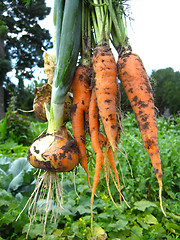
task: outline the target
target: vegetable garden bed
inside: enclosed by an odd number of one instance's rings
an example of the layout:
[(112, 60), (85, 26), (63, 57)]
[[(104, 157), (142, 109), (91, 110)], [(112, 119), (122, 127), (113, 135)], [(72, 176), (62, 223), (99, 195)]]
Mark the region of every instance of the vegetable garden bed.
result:
[[(164, 174), (163, 180), (164, 184), (163, 199), (163, 205), (168, 217), (164, 217), (159, 207), (159, 203), (157, 194), (158, 190), (158, 186), (150, 163), (147, 159), (147, 154), (142, 145), (140, 135), (134, 115), (127, 113), (123, 119), (123, 126), (125, 134), (122, 135), (122, 153), (118, 152), (118, 158), (121, 162), (121, 168), (123, 175), (120, 179), (123, 186), (122, 191), (131, 208), (129, 209), (124, 205), (123, 211), (117, 202), (119, 197), (113, 184), (111, 187), (111, 191), (114, 198), (119, 207), (118, 209), (113, 205), (106, 189), (106, 182), (103, 174), (101, 174), (96, 197), (93, 205), (95, 229), (93, 233), (101, 239), (118, 239), (178, 239), (180, 235), (179, 223), (180, 221), (180, 208), (179, 204), (180, 198), (180, 178), (179, 174), (180, 170), (179, 157), (180, 135), (180, 118), (168, 119), (160, 118), (157, 120), (158, 130), (159, 146), (162, 154)], [(90, 197), (91, 195), (83, 169), (78, 165), (78, 170), (75, 176), (76, 188), (76, 192), (74, 185), (74, 173), (70, 174), (64, 174), (63, 181), (64, 191), (63, 195), (64, 201), (62, 214), (58, 218), (55, 225), (49, 223), (50, 217), (48, 218), (46, 239), (88, 239), (91, 233), (90, 226), (91, 219), (90, 212)], [(28, 168), (20, 174), (23, 180), (19, 182), (18, 188), (7, 191), (10, 183), (13, 178), (12, 173), (8, 172), (12, 161), (5, 161), (6, 165), (1, 166), (0, 184), (1, 190), (0, 206), (1, 210), (0, 217), (0, 227), (1, 239), (24, 239), (28, 230), (29, 222), (26, 209), (17, 222), (15, 220), (23, 208), (34, 187), (33, 180), (37, 175), (34, 176), (35, 168), (28, 172)], [(37, 213), (36, 221), (31, 227), (29, 234), (29, 239), (42, 239), (43, 233), (43, 226)], [(2, 154), (6, 143), (0, 146)], [(22, 155), (17, 153), (15, 162)], [(91, 143), (88, 141), (88, 149), (92, 148)], [(124, 155), (126, 154), (130, 164), (131, 169)], [(70, 124), (67, 128), (72, 131)], [(116, 167), (119, 169), (119, 162)], [(2, 157), (0, 162), (2, 164)]]

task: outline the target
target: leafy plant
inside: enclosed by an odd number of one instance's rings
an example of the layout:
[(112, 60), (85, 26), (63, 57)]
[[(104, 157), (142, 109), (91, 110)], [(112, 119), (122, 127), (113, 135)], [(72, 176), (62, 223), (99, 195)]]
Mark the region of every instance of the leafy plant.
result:
[(16, 102), (16, 97), (13, 96), (10, 98), (8, 110), (6, 114), (5, 118), (0, 121), (0, 141), (6, 144), (5, 145), (4, 148), (2, 145), (0, 150), (2, 149), (4, 150), (3, 154), (7, 154), (6, 150), (11, 144), (11, 148), (12, 154), (14, 151), (14, 147), (18, 145), (21, 146), (29, 146), (32, 142), (34, 138), (34, 136), (40, 135), (47, 127), (47, 123), (41, 123), (33, 121), (31, 121), (29, 117), (22, 115), (17, 111)]
[(16, 97), (12, 96), (9, 102), (9, 105), (8, 110), (4, 119), (2, 120), (1, 121), (0, 125), (1, 125), (0, 129), (1, 137), (0, 139), (1, 141), (5, 141), (10, 138), (11, 139), (15, 142), (19, 144), (27, 145), (30, 144), (30, 141), (32, 138), (31, 132), (29, 130), (30, 122), (27, 117), (20, 114), (18, 112), (16, 108)]
[(153, 71), (151, 76), (153, 85), (155, 98), (155, 102), (156, 106), (162, 114), (167, 109), (169, 109), (170, 114), (177, 114), (180, 108), (180, 104), (178, 100), (179, 99), (180, 87), (180, 72), (176, 72), (171, 68), (168, 68), (164, 69), (160, 69), (156, 71)]
[(18, 193), (18, 197), (19, 196), (25, 193), (29, 193), (26, 195), (29, 195), (30, 190), (32, 190), (34, 186), (35, 177), (32, 174), (32, 170), (34, 169), (29, 163), (26, 158), (19, 158), (14, 161), (11, 160), (11, 159), (1, 155), (0, 160), (0, 188), (4, 188), (7, 192), (11, 192), (15, 197)]
[(13, 160), (14, 160), (20, 157), (26, 157), (28, 148), (28, 146), (19, 145), (11, 139), (8, 139), (8, 140), (4, 142), (4, 143), (0, 145), (0, 154), (4, 155), (11, 158)]
[[(159, 144), (162, 158), (163, 178), (163, 204), (167, 217), (164, 217), (159, 207), (158, 188), (150, 161), (141, 143), (141, 137), (133, 114), (127, 113), (122, 117), (123, 125), (123, 131), (119, 147), (121, 150), (118, 154), (117, 168), (122, 172), (121, 179), (122, 192), (131, 209), (123, 202), (123, 210), (119, 202), (119, 196), (114, 186), (110, 183), (111, 193), (118, 207), (115, 207), (110, 198), (106, 189), (106, 183), (103, 172), (101, 175), (93, 207), (94, 217), (94, 232), (91, 234), (90, 225), (90, 200), (91, 192), (87, 184), (86, 176), (80, 165), (76, 175), (68, 173), (64, 175), (63, 180), (64, 198), (63, 209), (55, 224), (50, 223), (51, 217), (49, 213), (46, 232), (46, 239), (96, 239), (94, 238), (103, 239), (138, 239), (142, 240), (153, 239), (178, 239), (180, 236), (180, 230), (179, 226), (180, 218), (180, 208), (179, 204), (180, 198), (180, 170), (179, 157), (180, 135), (179, 133), (180, 117), (175, 117), (172, 119), (161, 118), (157, 119)], [(30, 172), (26, 159), (21, 159), (14, 165), (11, 159), (4, 156), (0, 160), (1, 165), (0, 180), (0, 206), (1, 210), (0, 217), (0, 227), (1, 237), (5, 239), (24, 239), (29, 227), (29, 220), (27, 216), (26, 209), (17, 222), (15, 220), (23, 208), (27, 200), (26, 195), (32, 194), (31, 183), (34, 181), (33, 168)], [(43, 225), (39, 216), (37, 213), (36, 221), (32, 226), (29, 232), (29, 239), (43, 239)], [(10, 183), (13, 179), (13, 174), (20, 180), (18, 189), (9, 188)], [(92, 148), (89, 140), (88, 145), (88, 149)], [(74, 186), (74, 175), (75, 176), (76, 190)], [(71, 129), (71, 125), (68, 122), (68, 128)], [(93, 168), (91, 171), (91, 175), (93, 175)], [(20, 171), (24, 171), (24, 176)], [(7, 192), (8, 187), (11, 192)]]

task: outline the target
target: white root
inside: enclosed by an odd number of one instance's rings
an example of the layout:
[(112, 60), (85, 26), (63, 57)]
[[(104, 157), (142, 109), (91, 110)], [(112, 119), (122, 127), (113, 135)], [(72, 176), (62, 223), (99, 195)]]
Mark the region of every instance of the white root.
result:
[[(63, 209), (62, 205), (63, 201), (62, 194), (63, 193), (62, 188), (62, 184), (60, 184), (60, 182), (59, 175), (55, 172), (45, 171), (42, 175), (41, 173), (40, 175), (41, 171), (40, 169), (37, 179), (35, 188), (33, 192), (29, 198), (23, 209), (18, 216), (16, 220), (17, 221), (26, 208), (27, 206), (28, 208), (28, 216), (30, 220), (26, 236), (26, 240), (28, 237), (31, 226), (36, 220), (37, 213), (38, 215), (40, 220), (43, 224), (44, 226), (43, 235), (43, 239), (45, 239), (46, 231), (46, 226), (49, 213), (51, 213), (51, 217), (50, 222), (55, 224), (57, 219), (58, 215), (60, 215)], [(43, 204), (45, 201), (45, 209), (46, 210), (42, 211)]]

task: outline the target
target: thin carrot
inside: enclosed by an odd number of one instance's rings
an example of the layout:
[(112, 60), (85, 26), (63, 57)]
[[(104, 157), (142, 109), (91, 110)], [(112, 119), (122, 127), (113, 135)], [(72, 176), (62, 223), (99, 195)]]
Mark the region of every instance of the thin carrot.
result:
[(85, 119), (87, 119), (87, 116), (89, 107), (91, 92), (90, 87), (90, 83), (91, 69), (87, 66), (83, 66), (79, 65), (76, 70), (72, 85), (73, 95), (73, 102), (71, 114), (74, 137), (80, 152), (80, 160), (81, 164), (85, 171), (87, 175), (88, 184), (90, 187), (90, 181), (89, 177), (88, 164), (86, 152), (85, 130)]
[[(92, 91), (91, 98), (89, 108), (89, 129), (91, 138), (92, 146), (96, 154), (97, 153), (99, 152), (101, 148), (100, 146), (98, 134), (99, 132), (99, 121), (98, 116), (99, 118), (98, 112), (98, 108), (96, 98), (95, 92), (94, 87)], [(93, 142), (92, 140), (93, 137)]]
[[(157, 139), (157, 131), (156, 118), (154, 108), (154, 103), (152, 91), (148, 77), (142, 62), (139, 56), (132, 53), (130, 53), (123, 56), (118, 59), (118, 75), (124, 88), (130, 102), (139, 126), (143, 143), (146, 150), (151, 160), (159, 186), (160, 192), (160, 196), (162, 189), (162, 175), (163, 175), (161, 167), (161, 161), (160, 157), (158, 144)], [(160, 199), (161, 202), (161, 196)]]
[(106, 149), (105, 151), (107, 152), (108, 159), (114, 172), (115, 176), (118, 186), (118, 190), (120, 194), (120, 200), (122, 206), (121, 189), (119, 179), (118, 173), (114, 159), (113, 151), (112, 150), (110, 146), (107, 146), (110, 144), (107, 144), (107, 142), (104, 136), (100, 133), (99, 134), (99, 138), (103, 145), (104, 147), (105, 145)]
[(117, 145), (119, 141), (122, 128), (121, 119), (121, 109), (120, 105), (121, 101), (121, 92), (120, 85), (117, 81), (117, 87), (116, 102), (116, 115), (118, 124), (117, 125), (117, 135), (116, 139)]
[(95, 48), (93, 58), (93, 67), (95, 75), (94, 79), (95, 81), (95, 91), (97, 99), (98, 109), (99, 107), (99, 113), (103, 123), (104, 129), (113, 151), (115, 151), (117, 147), (117, 143), (116, 139), (118, 134), (117, 127), (118, 125), (116, 113), (116, 105), (117, 83), (117, 69), (115, 60), (110, 48), (106, 46), (99, 46)]
[(101, 168), (101, 165), (103, 161), (103, 153), (100, 145), (99, 138), (99, 127), (98, 110), (95, 93), (94, 88), (93, 88), (91, 96), (91, 99), (89, 107), (89, 127), (91, 138), (92, 145), (94, 150), (96, 154), (96, 160), (94, 177), (92, 190), (91, 197), (91, 225), (92, 227), (93, 216), (93, 212), (92, 208), (94, 199), (95, 192), (98, 184)]

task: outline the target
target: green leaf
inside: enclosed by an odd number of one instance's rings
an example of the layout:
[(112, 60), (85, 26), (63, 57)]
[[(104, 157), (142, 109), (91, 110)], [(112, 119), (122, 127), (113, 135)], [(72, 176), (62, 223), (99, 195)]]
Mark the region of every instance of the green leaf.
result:
[(126, 220), (121, 219), (116, 222), (117, 228), (119, 230), (124, 230), (128, 223), (128, 221)]
[(122, 215), (118, 221), (108, 224), (108, 227), (107, 227), (109, 231), (113, 230), (115, 232), (121, 230), (125, 230), (127, 225), (128, 225), (128, 220), (127, 220), (125, 215)]
[(171, 232), (175, 234), (180, 235), (180, 226), (178, 226), (178, 225), (174, 223), (169, 223), (169, 221), (166, 225), (166, 228)]
[(180, 216), (176, 215), (173, 213), (170, 213), (170, 212), (166, 214), (173, 218), (180, 221)]
[(14, 190), (13, 191), (17, 190), (21, 185), (22, 187), (23, 181), (23, 177), (24, 173), (22, 172), (20, 172), (17, 176), (13, 178), (13, 179), (10, 183), (8, 189), (8, 191)]
[[(43, 236), (43, 232), (44, 228), (43, 224), (32, 224), (30, 228), (29, 234), (28, 236), (32, 238), (37, 238), (37, 236)], [(29, 223), (25, 225), (24, 226), (22, 232), (23, 233), (27, 233), (29, 227)]]
[(0, 168), (5, 171), (7, 171), (9, 167), (9, 164), (13, 161), (11, 159), (5, 156), (2, 156), (0, 159)]
[(97, 237), (95, 238), (101, 240), (107, 239), (107, 235), (104, 229), (100, 227), (95, 227), (93, 230), (93, 234), (92, 232), (93, 237)]
[(148, 214), (143, 218), (146, 223), (149, 224), (158, 224), (158, 220), (151, 214)]
[(54, 236), (57, 237), (61, 237), (63, 232), (63, 230), (61, 229), (56, 229), (53, 233)]
[(25, 173), (30, 172), (33, 168), (29, 163), (26, 158), (19, 158), (12, 162), (11, 164), (9, 170), (8, 168), (8, 173), (13, 175), (13, 179), (10, 183), (8, 188), (8, 192), (9, 191), (13, 190), (14, 191), (18, 189), (19, 187), (23, 185), (23, 177)]
[(134, 236), (136, 240), (138, 239), (142, 239), (143, 233), (143, 229), (137, 226), (133, 226), (131, 230), (132, 236)]
[(8, 187), (11, 180), (10, 176), (6, 175), (8, 174), (0, 168), (0, 188), (6, 189), (6, 191)]
[(14, 178), (16, 176), (23, 171), (28, 172), (32, 170), (33, 169), (32, 165), (28, 162), (26, 158), (19, 158), (17, 159), (13, 162), (11, 164), (8, 170), (8, 173), (11, 174), (12, 172)]
[(10, 205), (13, 198), (12, 194), (2, 189), (0, 189), (0, 207), (3, 206), (9, 206)]
[(5, 156), (1, 156), (0, 161), (0, 165), (4, 165), (9, 164), (13, 161), (11, 159)]
[[(74, 239), (75, 235), (72, 231), (70, 227), (65, 227), (63, 231), (62, 236), (63, 237), (67, 237), (68, 240), (69, 239)], [(62, 238), (62, 239), (63, 239), (64, 238)], [(65, 238), (65, 239), (66, 239), (66, 238)]]
[(135, 202), (134, 207), (134, 209), (137, 209), (144, 212), (146, 209), (146, 208), (153, 207), (157, 207), (155, 203), (145, 200), (140, 200), (142, 201)]
[(79, 211), (79, 213), (83, 215), (84, 214), (88, 213), (89, 215), (90, 211), (90, 208), (84, 207), (83, 205), (79, 205), (77, 208), (77, 211)]
[(167, 194), (173, 199), (175, 200), (176, 199), (176, 195), (173, 191), (169, 190), (166, 190)]
[[(138, 214), (137, 218), (137, 222), (145, 229), (148, 229), (149, 227), (150, 226), (146, 223), (145, 222), (143, 218), (142, 219), (142, 215)], [(141, 214), (142, 214), (142, 213), (141, 212)]]
[(153, 226), (148, 230), (151, 232), (153, 232), (157, 234), (157, 239), (166, 239), (166, 232), (165, 228), (162, 227), (162, 224), (159, 224), (159, 223), (155, 225), (151, 225)]
[(13, 214), (11, 213), (13, 212), (8, 211), (6, 212), (5, 213), (3, 217), (4, 219), (3, 218), (4, 221), (3, 222), (8, 225), (9, 223), (13, 222), (16, 218), (17, 216)]
[(104, 220), (109, 219), (107, 220), (112, 219), (110, 218), (114, 216), (110, 214), (112, 213), (105, 212), (104, 213), (100, 213), (98, 216), (98, 218), (99, 218)]

